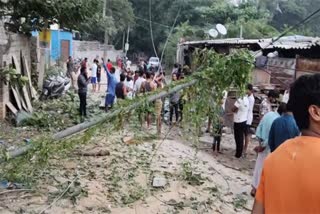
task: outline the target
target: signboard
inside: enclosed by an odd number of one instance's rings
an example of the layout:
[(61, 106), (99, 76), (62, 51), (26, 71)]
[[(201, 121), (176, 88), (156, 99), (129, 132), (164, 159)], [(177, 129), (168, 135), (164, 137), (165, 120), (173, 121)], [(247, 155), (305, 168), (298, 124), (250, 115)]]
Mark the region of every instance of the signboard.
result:
[(39, 38), (41, 47), (45, 48), (50, 46), (51, 38), (51, 30), (49, 29), (43, 29), (39, 34)]

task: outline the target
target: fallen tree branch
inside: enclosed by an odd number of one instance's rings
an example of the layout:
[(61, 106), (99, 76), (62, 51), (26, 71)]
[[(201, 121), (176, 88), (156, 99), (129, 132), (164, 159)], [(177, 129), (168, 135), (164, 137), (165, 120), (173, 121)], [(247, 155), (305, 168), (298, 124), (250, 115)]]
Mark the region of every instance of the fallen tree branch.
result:
[[(170, 95), (189, 87), (197, 83), (196, 79), (189, 82), (178, 85), (173, 88), (167, 90), (163, 90), (156, 94), (150, 95), (147, 97), (145, 101), (134, 102), (127, 107), (119, 109), (109, 113), (101, 115), (97, 117), (90, 121), (82, 123), (55, 134), (51, 137), (54, 141), (58, 141), (71, 136), (75, 134), (86, 130), (97, 125), (108, 121), (118, 115), (125, 112), (129, 112), (139, 107), (144, 105), (146, 102), (150, 103), (159, 99), (164, 98)], [(33, 148), (33, 144), (31, 144), (24, 146), (13, 151), (8, 152), (7, 157), (0, 159), (0, 163), (4, 162), (8, 159), (12, 159), (17, 157), (26, 153)]]
[(97, 151), (82, 151), (76, 152), (77, 155), (89, 157), (89, 156), (96, 157), (108, 156), (110, 155), (110, 151), (104, 150), (99, 150)]
[(34, 190), (30, 189), (14, 189), (16, 190), (11, 190), (0, 192), (0, 195), (4, 195), (9, 193), (24, 192), (34, 192)]
[[(107, 114), (101, 117), (102, 116), (100, 116), (96, 118), (91, 121), (80, 124), (72, 127), (60, 132), (53, 135), (53, 139), (56, 140), (60, 140), (85, 130), (98, 124), (103, 123), (116, 116), (124, 112), (129, 112), (139, 107), (140, 106), (144, 105), (145, 102), (141, 101), (140, 102), (136, 102), (129, 106), (123, 109), (119, 109), (113, 112)], [(193, 85), (198, 81), (196, 80), (191, 80), (190, 82), (183, 84), (177, 86), (167, 91), (161, 91), (160, 93), (147, 97), (146, 101), (149, 103), (168, 96), (189, 87)]]

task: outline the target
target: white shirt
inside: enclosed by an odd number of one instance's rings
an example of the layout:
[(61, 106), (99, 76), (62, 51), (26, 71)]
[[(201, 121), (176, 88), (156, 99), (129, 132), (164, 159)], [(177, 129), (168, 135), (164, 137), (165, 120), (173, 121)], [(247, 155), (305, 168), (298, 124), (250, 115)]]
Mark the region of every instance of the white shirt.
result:
[(133, 95), (134, 83), (132, 79), (131, 81), (127, 82), (129, 81), (125, 81), (125, 85), (127, 88), (128, 90), (129, 88), (127, 96), (130, 100), (131, 99), (133, 98)]
[(126, 62), (127, 68), (126, 66), (127, 69), (131, 67), (132, 62), (129, 60)]
[(136, 81), (135, 85), (134, 86), (134, 93), (137, 94), (140, 92), (141, 87), (142, 83), (146, 81), (143, 77), (139, 77)]
[(249, 100), (247, 96), (238, 99), (234, 105), (238, 108), (238, 110), (235, 114), (234, 112), (234, 122), (237, 123), (242, 123), (247, 121), (248, 115), (249, 104)]
[(253, 119), (253, 111), (255, 103), (255, 99), (253, 94), (252, 93), (249, 97), (248, 95), (249, 105), (248, 112), (247, 125), (252, 125)]
[(282, 101), (282, 102), (287, 104), (289, 100), (289, 91), (286, 90), (283, 96)]
[(98, 67), (96, 63), (95, 62), (92, 66), (91, 72), (91, 76), (93, 77), (97, 77), (97, 69)]
[(223, 110), (225, 110), (225, 106), (227, 98), (228, 98), (228, 92), (226, 91), (224, 91), (223, 103), (222, 106)]
[(117, 82), (120, 82), (120, 78), (121, 72), (118, 68), (117, 70), (116, 68), (115, 75)]

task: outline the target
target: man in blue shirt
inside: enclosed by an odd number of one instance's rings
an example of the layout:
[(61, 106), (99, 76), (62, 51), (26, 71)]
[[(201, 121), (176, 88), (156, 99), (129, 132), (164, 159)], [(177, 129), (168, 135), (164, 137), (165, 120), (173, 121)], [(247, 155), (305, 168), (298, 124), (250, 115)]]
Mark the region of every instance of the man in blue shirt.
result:
[(268, 142), (269, 140), (269, 145), (271, 152), (273, 152), (283, 143), (288, 140), (296, 137), (300, 135), (300, 132), (292, 113), (287, 109), (287, 104), (283, 103), (281, 103), (281, 107), (282, 107), (284, 111), (281, 117), (277, 119), (274, 121), (270, 130), (269, 137)]
[(103, 66), (106, 72), (108, 80), (108, 86), (106, 98), (105, 103), (105, 110), (108, 111), (110, 106), (112, 108), (115, 98), (115, 92), (116, 86), (118, 82), (115, 76), (115, 71), (116, 71), (114, 67), (111, 68), (110, 71), (108, 69), (104, 62), (103, 61)]

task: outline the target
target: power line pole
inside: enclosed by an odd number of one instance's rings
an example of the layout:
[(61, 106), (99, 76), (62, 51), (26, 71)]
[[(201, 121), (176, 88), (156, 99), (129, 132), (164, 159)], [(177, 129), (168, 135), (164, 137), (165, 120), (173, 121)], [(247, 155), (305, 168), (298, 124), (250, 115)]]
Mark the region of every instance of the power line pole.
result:
[[(109, 38), (108, 37), (107, 26), (105, 26), (104, 35), (104, 54), (103, 58), (104, 58), (106, 62), (107, 59), (107, 47), (109, 40), (108, 42)], [(107, 4), (107, 0), (104, 0), (103, 5), (104, 3), (103, 8), (103, 16), (104, 20), (106, 18)]]
[(129, 44), (130, 30), (130, 25), (128, 25), (127, 40), (125, 46), (125, 56), (127, 56), (127, 53), (129, 49)]

